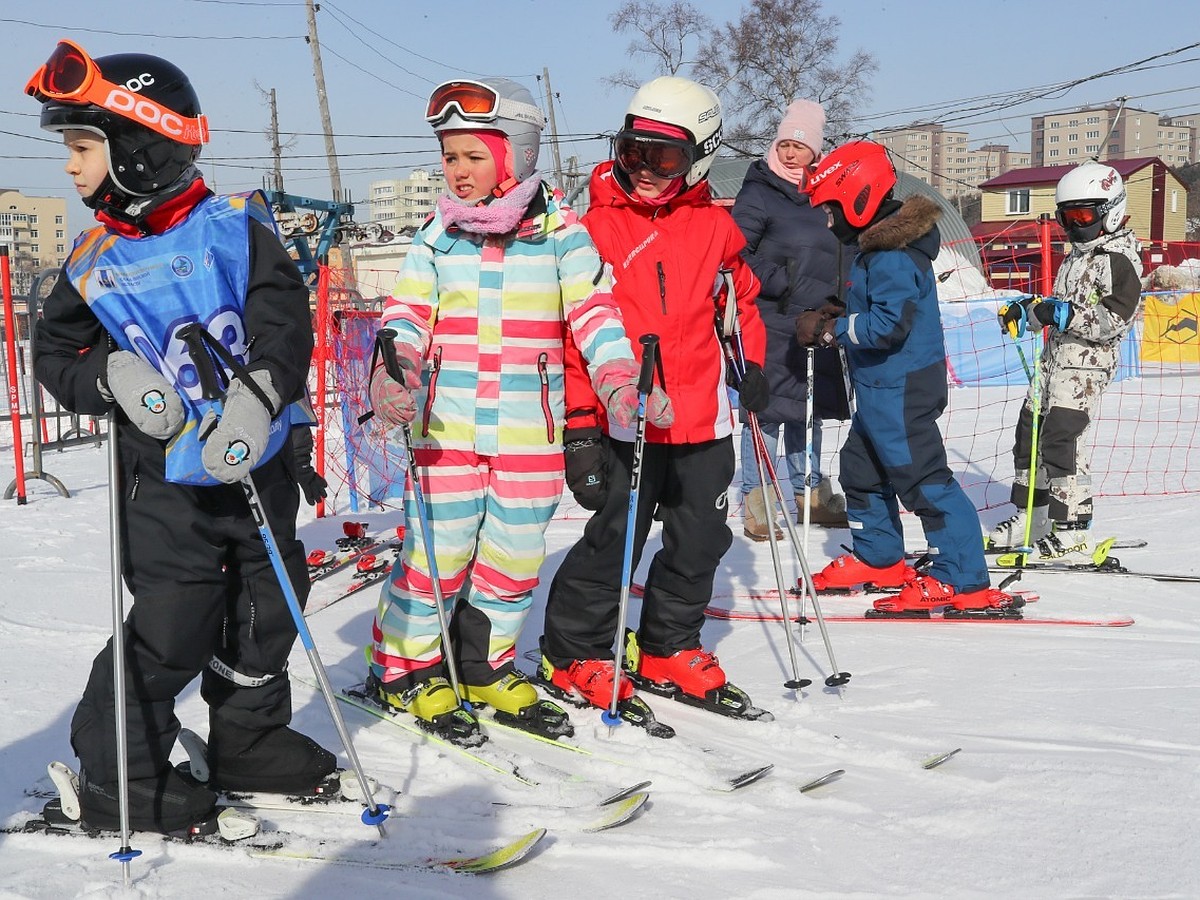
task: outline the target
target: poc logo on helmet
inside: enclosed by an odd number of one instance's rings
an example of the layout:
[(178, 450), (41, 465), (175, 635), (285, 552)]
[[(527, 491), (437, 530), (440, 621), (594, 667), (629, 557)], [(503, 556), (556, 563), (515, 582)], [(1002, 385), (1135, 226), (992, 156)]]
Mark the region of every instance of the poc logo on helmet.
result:
[(126, 89), (132, 92), (137, 92), (141, 90), (145, 87), (154, 84), (155, 80), (152, 74), (148, 73), (143, 73), (126, 80), (123, 84)]
[(170, 134), (183, 136), (183, 122), (176, 114), (165, 111), (158, 105), (137, 97), (133, 94), (119, 88), (113, 88), (104, 102), (105, 108), (124, 115), (132, 114), (130, 117), (150, 125), (157, 125)]

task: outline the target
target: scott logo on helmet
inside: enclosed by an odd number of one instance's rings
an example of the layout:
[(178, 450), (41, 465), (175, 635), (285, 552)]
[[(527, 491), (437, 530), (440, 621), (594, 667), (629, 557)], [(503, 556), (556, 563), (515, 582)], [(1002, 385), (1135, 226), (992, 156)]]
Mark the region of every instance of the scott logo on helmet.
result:
[(145, 99), (137, 97), (131, 92), (113, 87), (103, 105), (107, 109), (157, 127), (169, 134), (182, 137), (184, 133), (183, 121), (180, 117)]

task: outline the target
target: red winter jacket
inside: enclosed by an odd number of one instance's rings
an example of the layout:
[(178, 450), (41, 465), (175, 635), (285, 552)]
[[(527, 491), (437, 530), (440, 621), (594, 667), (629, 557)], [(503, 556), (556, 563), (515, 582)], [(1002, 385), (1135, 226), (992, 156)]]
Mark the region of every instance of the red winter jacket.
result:
[[(725, 365), (714, 327), (714, 295), (721, 284), (719, 273), (723, 267), (732, 270), (746, 359), (762, 365), (767, 337), (755, 301), (761, 284), (740, 257), (745, 238), (727, 211), (712, 204), (708, 181), (703, 181), (658, 208), (646, 205), (629, 195), (613, 177), (611, 160), (594, 169), (589, 185), (590, 207), (582, 220), (613, 276), (613, 296), (621, 310), (627, 334), (640, 360), (640, 335), (651, 333), (659, 335), (665, 390), (675, 409), (675, 422), (668, 430), (647, 425), (646, 437), (650, 443), (700, 443), (732, 434), (733, 418), (725, 382)], [(593, 409), (604, 415), (577, 350), (568, 346), (566, 365), (567, 428), (592, 424), (585, 411)], [(615, 435), (632, 441), (632, 432)]]

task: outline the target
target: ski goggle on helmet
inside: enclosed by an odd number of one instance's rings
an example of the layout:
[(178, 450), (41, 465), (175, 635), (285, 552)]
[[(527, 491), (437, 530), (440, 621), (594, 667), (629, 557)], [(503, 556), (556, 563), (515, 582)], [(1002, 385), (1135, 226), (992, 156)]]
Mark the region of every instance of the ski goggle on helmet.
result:
[(659, 178), (674, 179), (686, 175), (695, 162), (695, 145), (689, 141), (672, 139), (660, 136), (650, 136), (636, 131), (626, 130), (617, 134), (614, 140), (614, 155), (616, 163), (627, 174), (632, 175), (644, 167)]
[(176, 142), (191, 145), (200, 145), (209, 142), (208, 119), (202, 114), (195, 117), (182, 116), (138, 92), (149, 83), (138, 77), (120, 85), (106, 80), (95, 61), (78, 45), (68, 39), (61, 39), (48, 59), (28, 81), (24, 91), (39, 101), (83, 105), (93, 105), (141, 125)]
[(502, 97), (494, 87), (478, 81), (456, 80), (441, 84), (435, 88), (429, 99), (425, 116), (427, 122), (437, 126), (455, 113), (462, 119), (468, 122), (486, 123), (502, 118), (525, 122), (540, 129), (544, 123), (544, 116), (536, 106)]

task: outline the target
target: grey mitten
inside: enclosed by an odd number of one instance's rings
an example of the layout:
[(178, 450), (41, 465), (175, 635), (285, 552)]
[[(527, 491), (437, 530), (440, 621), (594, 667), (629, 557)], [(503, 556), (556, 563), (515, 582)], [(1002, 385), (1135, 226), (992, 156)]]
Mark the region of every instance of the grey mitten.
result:
[(266, 450), (272, 416), (281, 403), (269, 373), (262, 369), (249, 374), (255, 383), (270, 402), (271, 408), (267, 408), (259, 397), (239, 378), (235, 377), (231, 382), (224, 402), (223, 411), (218, 418), (210, 409), (201, 422), (199, 436), (203, 443), (202, 460), (205, 469), (211, 476), (224, 483), (234, 483), (247, 476)]
[(158, 440), (168, 440), (178, 433), (184, 422), (184, 411), (180, 397), (164, 376), (138, 355), (129, 351), (117, 351), (109, 353), (105, 374), (97, 385), (104, 398), (118, 404), (134, 426), (147, 435)]

